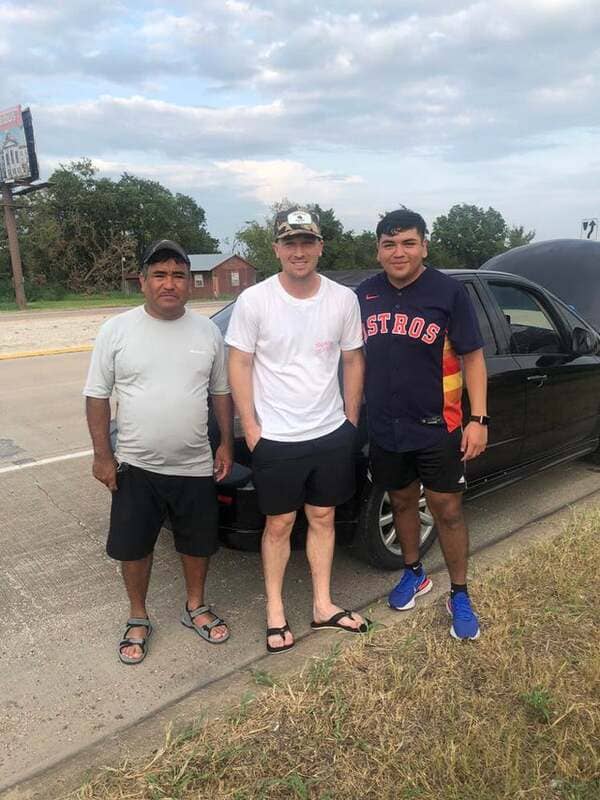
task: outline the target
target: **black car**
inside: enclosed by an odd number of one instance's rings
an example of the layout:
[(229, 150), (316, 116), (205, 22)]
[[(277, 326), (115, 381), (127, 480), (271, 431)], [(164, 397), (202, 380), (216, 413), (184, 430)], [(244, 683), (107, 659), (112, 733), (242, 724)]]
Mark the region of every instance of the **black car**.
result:
[(600, 332), (600, 242), (583, 239), (559, 239), (537, 242), (513, 249), (493, 257), (483, 265), (483, 269), (506, 272), (519, 275), (540, 284), (563, 300), (595, 328)]
[[(600, 428), (600, 335), (563, 302), (538, 285), (517, 276), (490, 271), (450, 270), (446, 272), (464, 284), (474, 305), (485, 342), (484, 348), (489, 378), (489, 446), (484, 454), (467, 464), (468, 498), (502, 487), (550, 466), (598, 451)], [(337, 537), (350, 544), (361, 558), (379, 568), (398, 569), (404, 564), (387, 493), (372, 483), (369, 472), (366, 415), (362, 413), (356, 454), (357, 492), (353, 499), (336, 510)], [(257, 507), (250, 466), (251, 460), (239, 423), (236, 419), (235, 444), (235, 467), (230, 479), (219, 488), (222, 538), (230, 545), (243, 548), (255, 547), (265, 522)], [(423, 496), (421, 500), (421, 553), (427, 551), (437, 535)], [(327, 272), (327, 276), (354, 288), (373, 271)], [(233, 308), (233, 302), (211, 317), (225, 335)], [(307, 524), (300, 513), (294, 531), (300, 540)], [(465, 392), (465, 414), (469, 413)]]

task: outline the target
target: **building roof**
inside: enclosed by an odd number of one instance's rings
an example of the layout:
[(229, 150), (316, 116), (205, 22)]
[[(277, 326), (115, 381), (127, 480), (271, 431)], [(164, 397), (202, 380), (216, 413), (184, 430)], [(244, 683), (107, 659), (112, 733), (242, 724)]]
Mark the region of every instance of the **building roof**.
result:
[(205, 254), (189, 254), (191, 265), (191, 271), (211, 271), (213, 270), (222, 263), (233, 257), (239, 258), (246, 263), (255, 268), (252, 264), (235, 252), (231, 252), (227, 253)]

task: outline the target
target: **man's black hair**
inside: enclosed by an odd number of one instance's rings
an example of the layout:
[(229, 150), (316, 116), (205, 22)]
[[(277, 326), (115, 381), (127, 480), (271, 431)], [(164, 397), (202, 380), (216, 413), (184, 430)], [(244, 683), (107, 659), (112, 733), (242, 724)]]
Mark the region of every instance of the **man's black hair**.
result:
[(376, 234), (378, 242), (383, 234), (392, 236), (399, 232), (409, 230), (413, 228), (417, 230), (422, 240), (427, 236), (427, 226), (425, 221), (421, 215), (407, 208), (402, 208), (385, 214), (376, 227)]
[(173, 259), (178, 265), (184, 265), (189, 272), (189, 266), (186, 260), (180, 255), (169, 249), (162, 249), (154, 253), (142, 267), (142, 274), (146, 277), (151, 266), (158, 263), (162, 263)]

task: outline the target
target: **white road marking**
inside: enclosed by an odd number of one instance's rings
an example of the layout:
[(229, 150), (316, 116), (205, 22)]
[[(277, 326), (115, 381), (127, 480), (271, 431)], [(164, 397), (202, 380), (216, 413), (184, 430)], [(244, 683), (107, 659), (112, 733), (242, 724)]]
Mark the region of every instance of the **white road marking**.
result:
[(10, 466), (0, 468), (0, 474), (12, 472), (45, 465), (62, 461), (85, 457), (93, 454), (93, 449), (83, 451), (79, 451), (58, 456), (41, 459), (21, 464), (14, 464)]

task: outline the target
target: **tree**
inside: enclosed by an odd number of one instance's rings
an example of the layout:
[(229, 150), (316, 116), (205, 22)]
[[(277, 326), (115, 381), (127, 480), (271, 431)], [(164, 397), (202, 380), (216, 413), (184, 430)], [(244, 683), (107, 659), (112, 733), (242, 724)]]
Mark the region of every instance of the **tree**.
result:
[(485, 211), (481, 208), (473, 205), (460, 204), (452, 206), (447, 215), (438, 216), (432, 226), (430, 254), (429, 260), (436, 266), (445, 267), (464, 267), (477, 270), (488, 259), (513, 247), (530, 242), (535, 237), (535, 231), (525, 232), (523, 226), (509, 228), (500, 212), (490, 207)]
[(529, 244), (535, 237), (535, 231), (530, 231), (526, 233), (523, 226), (514, 226), (509, 230), (508, 237), (508, 245), (507, 249), (511, 249)]
[[(319, 263), (320, 270), (361, 269), (376, 267), (376, 239), (373, 233), (365, 231), (356, 235), (352, 230), (346, 231), (332, 208), (324, 209), (317, 204), (308, 204), (307, 207), (319, 215), (324, 244), (324, 251)], [(262, 224), (256, 221), (248, 222), (236, 235), (236, 240), (245, 256), (259, 271), (264, 277), (279, 272), (279, 263), (272, 249), (274, 219), (278, 212), (297, 204), (285, 198), (271, 206), (271, 212)]]
[(49, 179), (50, 185), (47, 189), (24, 197), (17, 217), (25, 272), (29, 282), (59, 285), (75, 291), (90, 291), (119, 288), (123, 270), (137, 270), (141, 253), (151, 241), (160, 238), (174, 238), (189, 252), (213, 253), (219, 244), (206, 230), (205, 212), (192, 198), (182, 194), (174, 194), (158, 182), (146, 180), (126, 173), (117, 181), (97, 177), (97, 171), (89, 158), (58, 167)]

